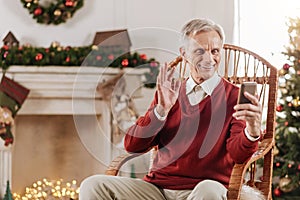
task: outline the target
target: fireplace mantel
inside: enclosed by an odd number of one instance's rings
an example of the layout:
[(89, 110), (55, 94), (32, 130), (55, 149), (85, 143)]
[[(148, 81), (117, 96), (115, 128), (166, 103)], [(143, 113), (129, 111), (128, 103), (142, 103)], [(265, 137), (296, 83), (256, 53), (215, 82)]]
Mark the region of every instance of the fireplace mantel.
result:
[[(117, 68), (101, 67), (80, 67), (44, 66), (40, 67), (36, 66), (12, 66), (7, 70), (6, 75), (30, 89), (29, 95), (18, 114), (19, 115), (69, 115), (73, 115), (74, 113), (72, 106), (73, 99), (80, 105), (76, 107), (76, 114), (80, 114), (84, 115), (89, 114), (101, 114), (101, 109), (103, 105), (102, 97), (96, 90), (97, 84), (103, 82), (116, 75), (121, 71)], [(142, 75), (148, 70), (144, 69), (125, 68), (124, 71), (126, 82), (128, 87), (133, 86), (142, 86)], [(132, 88), (135, 97), (141, 96), (141, 92), (140, 88)]]
[[(29, 179), (41, 178), (43, 174), (48, 175), (42, 170), (50, 170), (50, 174), (61, 175), (53, 171), (65, 172), (67, 178), (74, 177), (81, 181), (83, 177), (89, 174), (102, 172), (103, 168), (99, 167), (99, 159), (90, 155), (97, 154), (101, 158), (104, 164), (109, 163), (111, 159), (111, 144), (103, 140), (111, 137), (111, 127), (109, 126), (111, 118), (109, 103), (105, 102), (100, 93), (96, 90), (98, 84), (108, 80), (119, 73), (121, 69), (104, 67), (80, 67), (44, 66), (40, 67), (36, 66), (10, 66), (5, 75), (11, 78), (30, 89), (30, 93), (19, 111), (15, 121), (14, 132), (16, 141), (12, 147), (5, 147), (0, 140), (0, 196), (4, 194), (7, 180), (11, 180), (13, 190), (18, 192), (23, 188), (33, 182)], [(149, 70), (143, 69), (127, 68), (123, 70), (127, 89), (132, 96), (137, 98), (142, 96), (143, 74)], [(78, 132), (78, 127), (65, 128), (61, 123), (73, 124), (72, 117), (76, 115), (82, 117), (81, 121), (86, 128), (85, 133), (81, 135), (79, 141), (77, 132), (73, 134), (69, 133), (64, 135), (64, 130)], [(51, 158), (53, 152), (58, 152), (63, 150), (67, 151), (58, 156), (52, 158), (59, 159), (61, 157), (60, 163), (68, 168), (50, 167), (53, 161), (43, 160), (43, 157)], [(100, 134), (96, 134), (97, 139), (90, 139), (93, 133), (97, 132), (99, 128), (95, 127), (91, 123), (92, 116), (96, 116), (96, 120), (99, 120)], [(75, 166), (77, 162), (91, 164), (79, 167), (80, 173), (71, 167), (72, 158)], [(37, 157), (39, 160), (38, 164), (27, 162), (23, 154), (29, 159)], [(44, 161), (47, 167), (41, 167), (34, 169), (37, 164), (40, 165)], [(58, 144), (58, 137), (64, 137), (63, 144)], [(24, 169), (28, 169), (28, 173), (24, 174), (18, 167)], [(34, 172), (30, 177), (29, 170)], [(50, 120), (55, 121), (52, 126)], [(67, 169), (73, 169), (70, 171), (63, 171)], [(85, 148), (92, 145), (91, 149)], [(44, 145), (42, 140), (47, 141)], [(42, 152), (43, 144), (45, 148)], [(54, 139), (51, 143), (50, 139)]]

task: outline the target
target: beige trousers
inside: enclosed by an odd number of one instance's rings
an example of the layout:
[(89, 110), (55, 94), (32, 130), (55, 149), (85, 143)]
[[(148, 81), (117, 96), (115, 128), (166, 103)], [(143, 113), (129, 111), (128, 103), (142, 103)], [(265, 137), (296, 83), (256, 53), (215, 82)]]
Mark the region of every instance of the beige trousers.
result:
[(126, 177), (111, 176), (103, 175), (96, 175), (89, 177), (82, 182), (80, 188), (79, 200), (226, 200), (227, 189), (223, 185), (218, 182), (210, 180), (206, 180), (201, 182), (192, 190), (168, 190), (166, 189), (162, 190), (158, 188), (152, 184), (147, 182), (140, 179), (134, 179)]

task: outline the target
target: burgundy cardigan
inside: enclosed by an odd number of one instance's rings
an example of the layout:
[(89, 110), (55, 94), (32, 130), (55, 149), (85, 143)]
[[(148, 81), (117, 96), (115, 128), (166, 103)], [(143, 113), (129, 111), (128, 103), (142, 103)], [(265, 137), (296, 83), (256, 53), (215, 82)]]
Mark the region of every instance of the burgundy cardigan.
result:
[(158, 101), (156, 95), (146, 114), (138, 119), (135, 125), (129, 128), (124, 141), (125, 149), (129, 152), (140, 153), (144, 152), (157, 145), (158, 147), (158, 153), (154, 160), (153, 166), (151, 170), (143, 179), (165, 189), (192, 189), (202, 180), (209, 179), (217, 181), (228, 187), (230, 177), (234, 163), (241, 163), (250, 158), (253, 153), (257, 150), (258, 142), (253, 142), (247, 139), (244, 132), (245, 126), (245, 121), (237, 120), (232, 117), (237, 100), (238, 92), (238, 87), (221, 78), (220, 82), (214, 90), (211, 96), (205, 97), (199, 104), (192, 106), (189, 102), (186, 92), (186, 81), (184, 81), (180, 89), (179, 98), (168, 114), (167, 119), (163, 121), (158, 120), (154, 113), (154, 109)]

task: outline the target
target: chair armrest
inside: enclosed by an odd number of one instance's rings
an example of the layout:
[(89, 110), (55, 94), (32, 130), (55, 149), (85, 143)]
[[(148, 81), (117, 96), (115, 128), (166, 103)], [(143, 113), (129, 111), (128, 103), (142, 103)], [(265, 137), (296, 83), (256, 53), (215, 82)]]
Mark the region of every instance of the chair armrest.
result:
[(121, 155), (115, 158), (110, 164), (105, 172), (106, 176), (107, 175), (117, 176), (120, 168), (128, 161), (134, 158), (139, 156), (141, 154), (133, 154), (128, 153)]
[(228, 190), (227, 197), (228, 200), (239, 200), (240, 198), (240, 193), (242, 185), (244, 181), (244, 177), (246, 172), (248, 168), (251, 164), (252, 163), (262, 158), (268, 153), (270, 152), (275, 144), (274, 139), (272, 138), (266, 138), (268, 139), (263, 139), (260, 143), (258, 147), (258, 149), (252, 156), (249, 160), (241, 164), (235, 164), (231, 174)]

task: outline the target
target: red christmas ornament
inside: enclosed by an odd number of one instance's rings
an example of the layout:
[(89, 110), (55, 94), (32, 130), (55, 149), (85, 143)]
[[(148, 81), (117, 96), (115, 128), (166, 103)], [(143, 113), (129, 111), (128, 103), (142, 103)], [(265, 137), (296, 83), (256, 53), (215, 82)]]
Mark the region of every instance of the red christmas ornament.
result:
[(123, 59), (125, 60), (122, 60), (121, 64), (123, 67), (127, 67), (129, 64), (129, 63), (128, 59)]
[(282, 105), (279, 105), (276, 107), (276, 111), (281, 112), (283, 110), (283, 106)]
[(5, 144), (3, 145), (7, 146), (8, 146), (8, 145), (13, 143), (13, 138), (8, 138), (6, 139), (5, 140)]
[(289, 122), (287, 121), (283, 124), (286, 126), (288, 126)]
[(65, 61), (68, 62), (70, 62), (70, 58), (71, 57), (67, 56)]
[(275, 188), (273, 191), (274, 195), (278, 197), (281, 196), (282, 193), (280, 189), (279, 188)]
[(96, 60), (100, 61), (102, 58), (102, 56), (101, 55), (97, 55), (96, 58)]
[(292, 107), (292, 103), (288, 103), (288, 106), (291, 107)]
[(297, 75), (300, 75), (300, 70), (298, 70), (297, 73)]
[(137, 64), (137, 60), (135, 59), (132, 60), (133, 65), (136, 65)]
[(8, 50), (9, 48), (9, 46), (5, 45), (2, 47), (4, 50)]
[(300, 172), (300, 165), (299, 163), (297, 168)]
[(114, 56), (115, 55), (111, 54), (109, 55), (108, 56), (109, 61), (110, 60), (114, 60)]
[(42, 60), (43, 58), (43, 54), (41, 53), (37, 53), (35, 57), (35, 60), (38, 61)]
[(42, 14), (42, 9), (39, 7), (34, 10), (34, 15), (37, 16)]
[(292, 168), (292, 164), (288, 164), (288, 168)]
[(47, 53), (49, 53), (49, 48), (46, 48), (45, 51)]
[(290, 65), (286, 63), (286, 64), (283, 65), (283, 69), (286, 70), (288, 70), (290, 67)]
[(146, 60), (147, 58), (146, 54), (141, 54), (140, 57), (142, 60)]
[(278, 162), (274, 165), (276, 165), (276, 167), (280, 167), (281, 163), (280, 165), (280, 162)]
[(8, 52), (7, 50), (3, 55), (3, 58), (6, 58), (9, 53)]
[(65, 6), (69, 7), (73, 7), (74, 6), (74, 2), (71, 0), (66, 0), (65, 5)]

